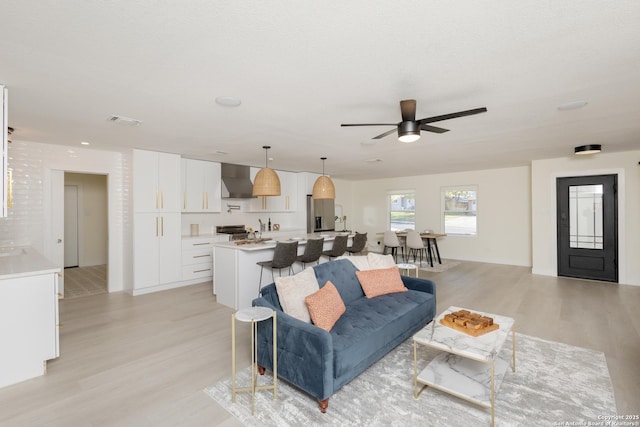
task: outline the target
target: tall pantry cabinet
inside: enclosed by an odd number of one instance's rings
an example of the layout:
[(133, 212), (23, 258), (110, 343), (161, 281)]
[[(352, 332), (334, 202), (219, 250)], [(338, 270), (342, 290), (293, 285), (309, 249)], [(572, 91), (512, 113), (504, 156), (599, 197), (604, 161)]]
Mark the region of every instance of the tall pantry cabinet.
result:
[(140, 150), (133, 150), (132, 170), (133, 192), (133, 256), (133, 295), (140, 294), (151, 291), (150, 288), (181, 281), (181, 159), (179, 155)]

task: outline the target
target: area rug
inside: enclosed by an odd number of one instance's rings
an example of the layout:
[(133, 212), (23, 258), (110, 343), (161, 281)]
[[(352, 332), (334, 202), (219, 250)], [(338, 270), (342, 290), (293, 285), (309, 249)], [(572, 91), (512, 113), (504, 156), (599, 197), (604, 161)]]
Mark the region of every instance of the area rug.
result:
[(460, 264), (460, 261), (456, 261), (452, 260), (442, 259), (442, 264), (435, 262), (432, 268), (427, 261), (423, 261), (417, 264), (421, 271), (434, 272), (443, 272), (448, 270)]
[[(351, 426), (490, 426), (490, 410), (431, 388), (425, 389), (416, 400), (413, 396), (413, 346), (410, 338), (337, 392), (330, 398), (327, 413), (320, 413), (316, 399), (281, 380), (278, 383), (278, 400), (273, 400), (273, 391), (260, 391), (256, 393), (255, 414), (251, 415), (250, 395), (246, 393), (237, 394), (236, 403), (231, 403), (231, 379), (225, 379), (203, 390), (213, 399), (247, 426), (318, 426), (322, 425)], [(616, 414), (614, 394), (605, 358), (603, 353), (528, 336), (517, 333), (516, 372), (508, 371), (496, 395), (495, 426), (531, 426), (586, 425), (590, 422), (598, 422), (604, 416)], [(439, 352), (420, 347), (418, 366), (423, 367)], [(238, 380), (240, 385), (249, 383), (250, 372), (247, 368), (239, 372)], [(511, 346), (510, 339), (504, 346), (500, 356), (510, 362)], [(272, 378), (268, 373), (259, 379), (261, 383), (268, 383)]]

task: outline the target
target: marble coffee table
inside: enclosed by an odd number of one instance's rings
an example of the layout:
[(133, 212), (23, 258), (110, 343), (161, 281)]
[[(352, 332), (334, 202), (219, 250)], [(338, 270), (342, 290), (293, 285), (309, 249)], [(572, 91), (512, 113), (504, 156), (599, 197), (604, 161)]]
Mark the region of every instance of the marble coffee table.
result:
[[(440, 324), (440, 319), (446, 314), (465, 309), (451, 306), (413, 337), (414, 349), (414, 395), (416, 399), (427, 386), (440, 390), (484, 407), (491, 409), (491, 425), (494, 426), (495, 404), (495, 395), (510, 364), (502, 357), (498, 357), (509, 333), (512, 333), (512, 353), (511, 361), (512, 369), (515, 373), (516, 340), (515, 336), (514, 319), (508, 317), (466, 309), (493, 318), (495, 323), (499, 324), (499, 329), (478, 337), (474, 337)], [(418, 374), (417, 353), (419, 346), (431, 347), (442, 351)], [(418, 391), (418, 384), (423, 385)]]

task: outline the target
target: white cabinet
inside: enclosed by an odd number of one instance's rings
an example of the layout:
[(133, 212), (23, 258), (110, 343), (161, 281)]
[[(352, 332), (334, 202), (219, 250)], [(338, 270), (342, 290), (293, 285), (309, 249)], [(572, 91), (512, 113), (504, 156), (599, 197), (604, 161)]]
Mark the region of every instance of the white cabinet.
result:
[[(258, 197), (251, 200), (249, 207), (250, 211), (255, 212), (296, 212), (298, 205), (298, 199), (297, 195), (298, 185), (297, 173), (284, 171), (276, 171), (280, 180), (281, 188), (281, 196)], [(260, 168), (250, 167), (250, 178), (253, 183)]]
[(182, 245), (182, 280), (202, 279), (202, 281), (212, 280), (213, 274), (213, 245), (216, 241), (216, 237), (201, 237), (199, 238), (183, 238)]
[(179, 212), (161, 214), (151, 213), (134, 213), (134, 288), (138, 289), (181, 281), (181, 216)]
[(0, 279), (0, 339), (2, 346), (0, 353), (0, 387), (5, 386), (29, 379), (46, 373), (46, 361), (59, 356), (57, 273), (44, 273), (4, 279)]
[(133, 150), (133, 204), (134, 208), (133, 223), (133, 295), (139, 294), (141, 289), (178, 282), (181, 280), (181, 236), (180, 157), (177, 155), (140, 150)]
[(180, 212), (181, 208), (180, 173), (180, 156), (171, 154), (140, 150), (133, 150), (133, 203), (135, 212)]
[(182, 212), (221, 212), (221, 163), (188, 159), (182, 159)]

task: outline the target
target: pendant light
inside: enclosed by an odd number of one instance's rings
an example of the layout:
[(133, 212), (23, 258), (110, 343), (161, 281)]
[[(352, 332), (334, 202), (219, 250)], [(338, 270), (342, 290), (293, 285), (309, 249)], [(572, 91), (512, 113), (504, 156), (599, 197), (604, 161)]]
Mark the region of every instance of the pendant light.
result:
[(321, 159), (323, 162), (323, 169), (322, 176), (318, 177), (314, 184), (312, 194), (312, 199), (335, 199), (335, 187), (333, 183), (329, 177), (325, 175), (324, 164), (326, 157), (322, 157)]
[(276, 172), (272, 169), (268, 167), (268, 149), (272, 148), (268, 146), (264, 146), (261, 148), (265, 149), (265, 167), (260, 170), (255, 177), (253, 185), (253, 196), (280, 196), (281, 192), (280, 180)]

